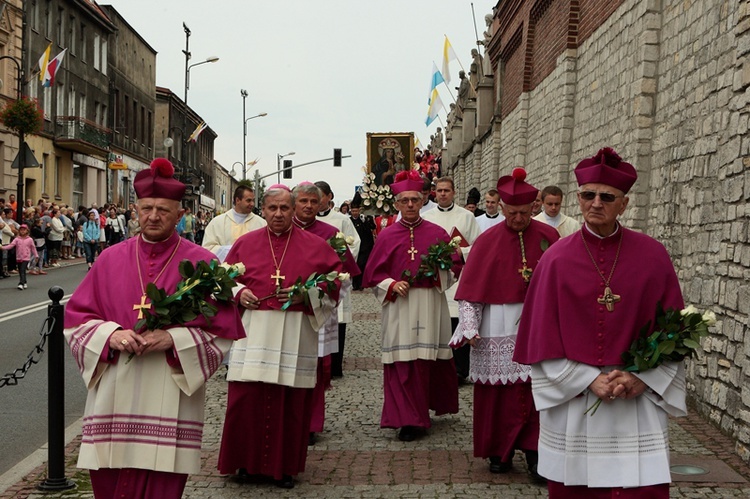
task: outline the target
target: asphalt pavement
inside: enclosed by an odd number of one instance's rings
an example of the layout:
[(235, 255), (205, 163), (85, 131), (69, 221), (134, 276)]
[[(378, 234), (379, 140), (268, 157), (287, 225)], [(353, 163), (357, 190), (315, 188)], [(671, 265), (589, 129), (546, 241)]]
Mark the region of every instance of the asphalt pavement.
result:
[[(380, 330), (379, 306), (370, 292), (354, 292), (354, 322), (348, 326), (344, 376), (333, 381), (333, 388), (327, 392), (327, 409), (325, 430), (309, 450), (306, 471), (297, 477), (295, 489), (282, 490), (269, 483), (239, 483), (230, 477), (220, 475), (216, 469), (226, 398), (226, 383), (221, 375), (215, 376), (208, 382), (202, 466), (201, 472), (189, 477), (184, 498), (328, 497), (435, 497), (481, 497), (518, 498), (547, 497), (546, 487), (530, 484), (522, 457), (517, 455), (512, 472), (505, 474), (490, 474), (487, 461), (472, 457), (472, 385), (460, 386), (460, 410), (458, 414), (433, 418), (433, 427), (425, 436), (409, 443), (399, 442), (395, 430), (379, 428), (382, 399), (382, 367), (379, 354)], [(750, 497), (750, 470), (734, 451), (735, 442), (690, 410), (689, 417), (670, 420), (670, 444), (673, 465), (684, 465), (678, 470), (684, 473), (698, 466), (705, 472), (699, 475), (673, 474), (671, 498), (730, 498)], [(0, 498), (93, 498), (86, 472), (75, 468), (79, 443), (79, 425), (69, 426), (66, 476), (78, 483), (75, 489), (63, 492), (42, 493), (36, 489), (46, 476), (45, 454), (43, 448), (0, 477)]]

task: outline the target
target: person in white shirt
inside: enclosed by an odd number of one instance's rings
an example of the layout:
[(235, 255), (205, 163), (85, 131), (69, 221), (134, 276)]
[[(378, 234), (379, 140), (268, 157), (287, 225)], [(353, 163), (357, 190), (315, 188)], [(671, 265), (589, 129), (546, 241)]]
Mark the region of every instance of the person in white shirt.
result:
[(495, 189), (490, 189), (485, 196), (485, 213), (477, 217), (476, 220), (482, 232), (499, 223), (506, 219), (500, 211), (500, 199), (499, 192)]
[(567, 236), (576, 232), (580, 229), (581, 225), (578, 221), (561, 213), (561, 205), (563, 197), (562, 189), (554, 185), (545, 187), (541, 192), (542, 204), (542, 212), (535, 216), (534, 219), (556, 228), (561, 238)]
[[(349, 247), (354, 260), (358, 258), (361, 239), (350, 217), (334, 210), (332, 206), (334, 195), (328, 183), (324, 181), (318, 181), (314, 183), (322, 192), (320, 207), (329, 206), (327, 210), (319, 212), (316, 219), (336, 227), (347, 239), (351, 237), (352, 243)], [(339, 350), (331, 355), (331, 376), (337, 378), (343, 376), (343, 362), (346, 334), (346, 324), (352, 321), (351, 296), (352, 286), (351, 279), (342, 283), (338, 310), (339, 322)]]
[(241, 236), (253, 230), (267, 226), (266, 221), (252, 212), (255, 204), (255, 195), (253, 189), (246, 185), (239, 185), (235, 190), (233, 197), (234, 207), (225, 213), (213, 218), (206, 227), (202, 242), (202, 246), (215, 254), (219, 260), (223, 262), (233, 243)]
[[(468, 257), (471, 246), (481, 233), (480, 228), (471, 212), (454, 204), (455, 190), (453, 179), (446, 176), (437, 180), (435, 186), (437, 207), (424, 213), (423, 218), (442, 227), (451, 237), (462, 236), (461, 250), (464, 260)], [(460, 382), (464, 382), (469, 375), (470, 359), (470, 347), (466, 345), (454, 350), (454, 358), (458, 377)], [(458, 285), (458, 281), (445, 292), (451, 316), (452, 331), (455, 331), (458, 324), (458, 306), (454, 298)]]

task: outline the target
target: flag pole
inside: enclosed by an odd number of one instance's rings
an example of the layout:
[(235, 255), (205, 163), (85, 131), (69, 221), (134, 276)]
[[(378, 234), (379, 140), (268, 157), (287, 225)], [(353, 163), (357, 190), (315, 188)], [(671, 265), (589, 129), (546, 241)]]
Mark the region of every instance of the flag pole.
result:
[(471, 6), (473, 22), (475, 33), (477, 49), (479, 52), (481, 46), (478, 35), (478, 31), (476, 21), (476, 19), (474, 7), (474, 3), (472, 2), (471, 1)]
[(453, 103), (457, 105), (457, 104), (456, 100), (451, 91), (449, 87), (448, 86), (447, 82), (443, 81), (444, 85), (445, 85), (447, 90), (453, 101)]

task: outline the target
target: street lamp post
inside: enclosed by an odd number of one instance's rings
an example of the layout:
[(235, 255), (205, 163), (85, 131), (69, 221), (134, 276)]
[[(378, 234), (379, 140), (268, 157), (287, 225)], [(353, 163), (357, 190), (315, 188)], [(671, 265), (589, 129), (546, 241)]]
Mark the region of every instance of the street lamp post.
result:
[(277, 183), (281, 183), (281, 159), (288, 156), (294, 155), (296, 153), (293, 151), (286, 154), (277, 154)]
[(230, 176), (234, 177), (238, 172), (235, 168), (236, 165), (240, 165), (242, 168), (243, 164), (243, 163), (239, 161), (237, 161), (232, 164), (232, 168), (230, 172), (229, 171)]
[(193, 64), (189, 64), (191, 57), (191, 53), (189, 50), (189, 37), (191, 36), (191, 32), (187, 25), (183, 21), (183, 26), (186, 37), (186, 46), (183, 52), (185, 56), (185, 78), (184, 101), (187, 106), (190, 73), (190, 69), (193, 67), (208, 63), (213, 63), (218, 61), (220, 57), (214, 56), (208, 57), (203, 61)]
[(247, 121), (255, 118), (267, 116), (267, 113), (263, 112), (251, 117), (246, 118), (246, 99), (249, 94), (245, 89), (241, 89), (241, 94), (243, 101), (243, 172), (242, 179), (245, 180), (246, 178), (246, 168), (247, 164), (246, 151), (247, 123)]
[(242, 168), (242, 180), (246, 180), (246, 166), (247, 162), (246, 155), (246, 138), (247, 134), (246, 115), (246, 99), (248, 95), (247, 91), (241, 88), (241, 93), (243, 105), (243, 145)]

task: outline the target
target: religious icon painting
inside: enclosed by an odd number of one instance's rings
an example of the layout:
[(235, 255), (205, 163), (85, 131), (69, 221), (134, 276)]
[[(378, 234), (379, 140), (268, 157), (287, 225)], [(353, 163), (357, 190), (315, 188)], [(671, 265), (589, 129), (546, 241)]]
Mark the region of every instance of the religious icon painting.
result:
[(393, 181), (396, 173), (403, 170), (410, 170), (414, 162), (414, 132), (396, 133), (376, 133), (368, 132), (367, 137), (367, 172), (374, 174), (373, 182), (376, 186), (385, 185), (390, 185)]

